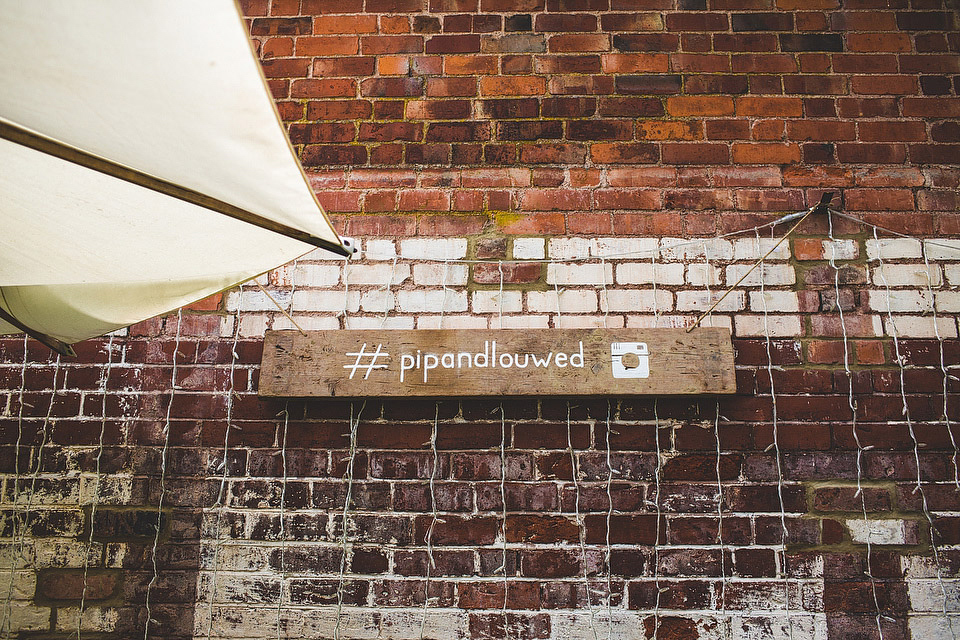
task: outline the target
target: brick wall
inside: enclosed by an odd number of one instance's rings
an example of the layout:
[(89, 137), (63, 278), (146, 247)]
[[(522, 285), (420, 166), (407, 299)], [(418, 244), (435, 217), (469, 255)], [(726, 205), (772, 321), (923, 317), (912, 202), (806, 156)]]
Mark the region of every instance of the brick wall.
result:
[(259, 281), (303, 328), (687, 327), (790, 228), (769, 224), (833, 191), (840, 216), (809, 218), (705, 320), (733, 330), (739, 393), (730, 397), (261, 401), (256, 396), (263, 331), (293, 325), (259, 287), (248, 285), (110, 337), (78, 345), (78, 359), (59, 361), (32, 341), (0, 339), (0, 600), (0, 636), (15, 638), (638, 638), (942, 638), (960, 629), (960, 485), (958, 478), (960, 255), (957, 190), (960, 179), (960, 57), (956, 6), (939, 0), (249, 0), (242, 4), (279, 109), (318, 195), (341, 231), (359, 239), (360, 254), (348, 264), (315, 252)]

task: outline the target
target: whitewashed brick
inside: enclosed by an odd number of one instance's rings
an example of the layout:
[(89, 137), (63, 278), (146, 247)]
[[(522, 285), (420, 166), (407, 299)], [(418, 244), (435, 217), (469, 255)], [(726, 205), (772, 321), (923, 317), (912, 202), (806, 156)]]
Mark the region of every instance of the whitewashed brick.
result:
[[(908, 593), (912, 612), (942, 612), (945, 607), (948, 612), (956, 614), (960, 608), (960, 583), (955, 579), (929, 579), (925, 580), (913, 580), (907, 581)], [(960, 618), (956, 618), (953, 623), (960, 624)]]
[(940, 291), (935, 293), (936, 309), (938, 312), (949, 313), (960, 313), (960, 291)]
[[(683, 328), (692, 326), (698, 316), (692, 315), (664, 315), (656, 316), (648, 313), (647, 315), (627, 315), (626, 320), (626, 327), (631, 328)], [(729, 316), (717, 315), (709, 315), (700, 322), (701, 326), (718, 327), (732, 330), (732, 322)]]
[(881, 266), (874, 268), (872, 272), (873, 284), (885, 287), (911, 286), (915, 287), (940, 286), (942, 282), (942, 274), (938, 264), (894, 264), (886, 263)]
[(652, 289), (634, 290), (612, 289), (607, 291), (605, 296), (601, 294), (601, 311), (624, 312), (665, 312), (673, 309), (673, 293), (666, 290), (657, 290), (656, 294)]
[(558, 317), (554, 315), (554, 325), (559, 328), (623, 328), (625, 319), (621, 316), (568, 315)]
[(617, 284), (650, 284), (655, 283), (659, 285), (679, 285), (684, 284), (684, 265), (680, 263), (664, 263), (638, 262), (636, 263), (624, 263), (617, 266), (616, 274)]
[(291, 296), (289, 291), (272, 291), (269, 296), (263, 291), (255, 289), (253, 290), (245, 290), (241, 293), (237, 291), (230, 292), (227, 297), (226, 307), (227, 311), (236, 311), (239, 305), (241, 312), (266, 311), (278, 311), (278, 306), (270, 299), (270, 295), (284, 309), (289, 307)]
[(929, 292), (925, 290), (890, 290), (888, 295), (887, 290), (868, 290), (869, 308), (874, 311), (883, 312), (891, 311), (895, 313), (923, 313), (930, 310), (932, 298)]
[(429, 259), (442, 260), (461, 259), (466, 256), (467, 248), (467, 240), (463, 238), (413, 238), (400, 240), (400, 252), (403, 257), (409, 259)]
[[(762, 238), (750, 237), (748, 238), (740, 238), (733, 240), (734, 259), (739, 260), (751, 260), (755, 261), (765, 255), (779, 240), (779, 238)], [(784, 241), (767, 259), (768, 261), (785, 260), (790, 259), (789, 245), (789, 241)]]
[(774, 290), (774, 291), (765, 290), (764, 292), (754, 291), (749, 292), (750, 307), (751, 311), (772, 313), (776, 312), (787, 313), (796, 313), (800, 311), (799, 306), (799, 296), (797, 292), (791, 291)]
[(334, 316), (324, 315), (297, 315), (293, 317), (298, 326), (294, 326), (285, 316), (279, 316), (275, 317), (271, 328), (275, 330), (302, 329), (306, 331), (325, 330), (340, 329), (340, 322), (338, 318)]
[(708, 286), (713, 287), (722, 285), (722, 270), (718, 267), (701, 263), (693, 263), (687, 265), (686, 282), (691, 285), (703, 287)]
[(437, 610), (429, 608), (420, 611), (393, 611), (389, 609), (383, 609), (380, 624), (382, 631), (381, 638), (389, 638), (397, 640), (418, 640), (423, 637), (430, 638), (443, 638), (456, 639), (469, 637), (469, 622), (470, 616), (468, 612), (449, 609)]
[[(746, 287), (766, 286), (778, 286), (791, 285), (796, 282), (796, 275), (793, 267), (786, 264), (769, 264), (764, 263), (755, 268), (743, 281), (739, 286)], [(751, 268), (753, 264), (737, 264), (726, 267), (726, 281), (731, 284), (735, 283)]]
[(894, 335), (905, 338), (936, 338), (938, 331), (941, 338), (957, 338), (957, 327), (955, 317), (938, 316), (934, 325), (934, 316), (898, 316), (894, 315), (892, 325), (889, 317), (883, 318), (886, 335)]
[(701, 240), (681, 238), (661, 238), (661, 254), (666, 261), (680, 260), (684, 261), (697, 260), (728, 260), (734, 257), (733, 243), (729, 240), (718, 238), (706, 238)]
[(513, 241), (513, 250), (512, 255), (514, 259), (527, 259), (534, 260), (546, 258), (546, 243), (544, 238), (515, 238)]
[(445, 312), (461, 312), (467, 310), (467, 295), (465, 291), (441, 290), (434, 290), (398, 291), (397, 296), (398, 305), (401, 311), (415, 313), (420, 312), (439, 313), (441, 309)]
[(923, 247), (928, 260), (939, 260), (960, 261), (960, 240), (956, 239), (939, 238), (931, 240), (924, 240)]
[(398, 285), (410, 278), (411, 272), (410, 265), (405, 263), (390, 264), (385, 262), (378, 264), (351, 264), (346, 267), (344, 277), (345, 281), (352, 285), (372, 285), (377, 286)]
[(881, 259), (886, 260), (891, 259), (918, 258), (922, 257), (920, 241), (915, 239), (899, 238), (887, 238), (883, 239), (868, 239), (866, 242), (866, 251), (868, 259), (873, 260)]
[(852, 239), (836, 239), (832, 240), (823, 240), (823, 257), (827, 260), (853, 260), (859, 258), (859, 242)]
[[(350, 259), (322, 248), (317, 248), (301, 257), (300, 260), (305, 261), (341, 262), (347, 261)], [(358, 249), (361, 248), (361, 240), (354, 240)], [(361, 255), (362, 251), (358, 251), (358, 253), (354, 255), (355, 257)]]
[(655, 295), (653, 289), (608, 289), (605, 295), (601, 291), (600, 302), (600, 310), (605, 312), (612, 311), (627, 311), (635, 313), (649, 313), (673, 310), (673, 292), (658, 288)]
[(58, 607), (56, 619), (56, 630), (76, 634), (78, 630), (95, 633), (111, 632), (115, 630), (119, 617), (119, 610), (111, 607), (92, 607), (85, 609), (81, 615), (78, 607)]
[(426, 286), (462, 286), (468, 283), (468, 268), (467, 264), (433, 263), (415, 264), (413, 268), (413, 279), (415, 284)]
[(937, 578), (937, 565), (931, 557), (925, 556), (904, 555), (900, 557), (900, 563), (904, 578), (908, 581), (920, 578)]
[(948, 283), (954, 286), (960, 285), (960, 264), (945, 264), (943, 267)]
[[(591, 313), (598, 310), (598, 294), (592, 290), (577, 289), (560, 291), (559, 302), (559, 313)], [(558, 313), (557, 295), (555, 291), (532, 291), (527, 293), (527, 307), (532, 312)]]
[(359, 311), (360, 301), (360, 291), (351, 290), (347, 292), (340, 290), (323, 290), (297, 289), (293, 295), (293, 311), (339, 312), (345, 311), (353, 313)]
[(549, 328), (549, 316), (543, 315), (521, 315), (519, 316), (503, 316), (492, 321), (499, 327), (512, 329), (519, 328)]
[(588, 238), (576, 237), (567, 237), (565, 238), (552, 238), (549, 242), (549, 257), (555, 259), (572, 259), (589, 257), (591, 254), (591, 249), (594, 245), (594, 240)]
[(393, 310), (397, 307), (397, 300), (394, 292), (379, 289), (364, 292), (361, 296), (360, 303), (360, 309), (365, 312), (370, 313), (381, 313)]
[(547, 284), (555, 284), (563, 286), (570, 285), (599, 285), (603, 283), (613, 284), (613, 272), (612, 265), (600, 263), (575, 263), (571, 264), (557, 263), (549, 263), (547, 271)]
[(940, 612), (927, 615), (908, 614), (908, 628), (912, 639), (943, 639), (955, 637), (960, 629), (960, 615), (950, 612), (945, 618)]
[(431, 315), (427, 316), (418, 316), (416, 323), (418, 329), (487, 329), (489, 325), (488, 317), (484, 317), (469, 315)]
[(729, 637), (739, 640), (795, 640), (799, 638), (806, 640), (827, 640), (828, 634), (826, 614), (810, 614), (791, 611), (789, 615), (774, 616), (770, 615), (735, 615), (731, 625), (733, 632)]
[(801, 317), (791, 315), (770, 315), (766, 317), (766, 323), (764, 315), (739, 314), (733, 319), (737, 337), (752, 337), (768, 335), (772, 337), (793, 337), (803, 335)]
[(377, 239), (368, 239), (364, 245), (363, 258), (367, 260), (391, 260), (397, 257), (396, 245), (393, 240)]
[(398, 316), (390, 315), (385, 318), (381, 316), (348, 316), (345, 320), (346, 329), (413, 329), (415, 325), (415, 320), (413, 316)]
[[(714, 291), (709, 293), (705, 291), (697, 290), (693, 291), (682, 291), (677, 293), (677, 311), (705, 311), (723, 295), (723, 291)], [(719, 304), (713, 311), (720, 312), (734, 312), (743, 310), (745, 306), (745, 296), (743, 291), (731, 291)]]
[(652, 256), (656, 253), (658, 246), (657, 238), (597, 238), (591, 250), (592, 256), (614, 259), (627, 258), (647, 255)]
[(862, 519), (849, 519), (844, 522), (851, 534), (851, 541), (857, 544), (894, 545), (902, 545), (907, 544), (904, 521), (899, 519), (880, 519), (866, 520)]
[(266, 331), (270, 316), (262, 314), (241, 314), (240, 318), (239, 335), (244, 338), (249, 337), (262, 337)]
[(522, 311), (522, 293), (519, 291), (505, 291), (501, 293), (499, 290), (483, 290), (472, 293), (472, 308), (475, 313), (518, 313)]
[(297, 287), (301, 286), (314, 287), (329, 287), (339, 284), (342, 270), (340, 265), (333, 264), (293, 263), (288, 263), (270, 273), (270, 281), (272, 286), (289, 287)]

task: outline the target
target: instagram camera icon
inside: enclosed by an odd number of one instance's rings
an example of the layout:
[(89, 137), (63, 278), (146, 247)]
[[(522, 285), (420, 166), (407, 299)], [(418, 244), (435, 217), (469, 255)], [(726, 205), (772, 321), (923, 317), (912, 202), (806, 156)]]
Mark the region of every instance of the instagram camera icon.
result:
[(649, 353), (646, 343), (638, 342), (618, 342), (611, 344), (612, 368), (612, 374), (614, 378), (649, 378)]

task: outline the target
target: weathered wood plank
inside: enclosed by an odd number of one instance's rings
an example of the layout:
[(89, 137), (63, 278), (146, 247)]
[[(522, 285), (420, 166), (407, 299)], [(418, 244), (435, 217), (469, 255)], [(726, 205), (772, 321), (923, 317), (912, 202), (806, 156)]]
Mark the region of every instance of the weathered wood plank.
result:
[(480, 330), (338, 330), (309, 332), (275, 331), (266, 334), (258, 394), (265, 397), (330, 397), (595, 395), (599, 396), (721, 394), (735, 393), (734, 356), (729, 330), (717, 328), (699, 328), (689, 333), (682, 329), (608, 329)]

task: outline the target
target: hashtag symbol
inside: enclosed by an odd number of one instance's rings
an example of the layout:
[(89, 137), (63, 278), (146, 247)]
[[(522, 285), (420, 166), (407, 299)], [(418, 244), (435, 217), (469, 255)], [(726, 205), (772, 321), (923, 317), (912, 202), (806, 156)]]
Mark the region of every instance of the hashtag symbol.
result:
[[(377, 364), (377, 361), (381, 356), (388, 357), (388, 353), (382, 351), (382, 344), (378, 344), (376, 351), (367, 352), (365, 351), (367, 344), (364, 343), (359, 352), (349, 352), (344, 355), (357, 357), (353, 364), (344, 365), (343, 368), (350, 369), (350, 374), (349, 379), (353, 379), (358, 369), (367, 368), (363, 379), (367, 379), (373, 369), (383, 369), (387, 368), (388, 364)], [(369, 360), (363, 364), (360, 363), (365, 357)]]

